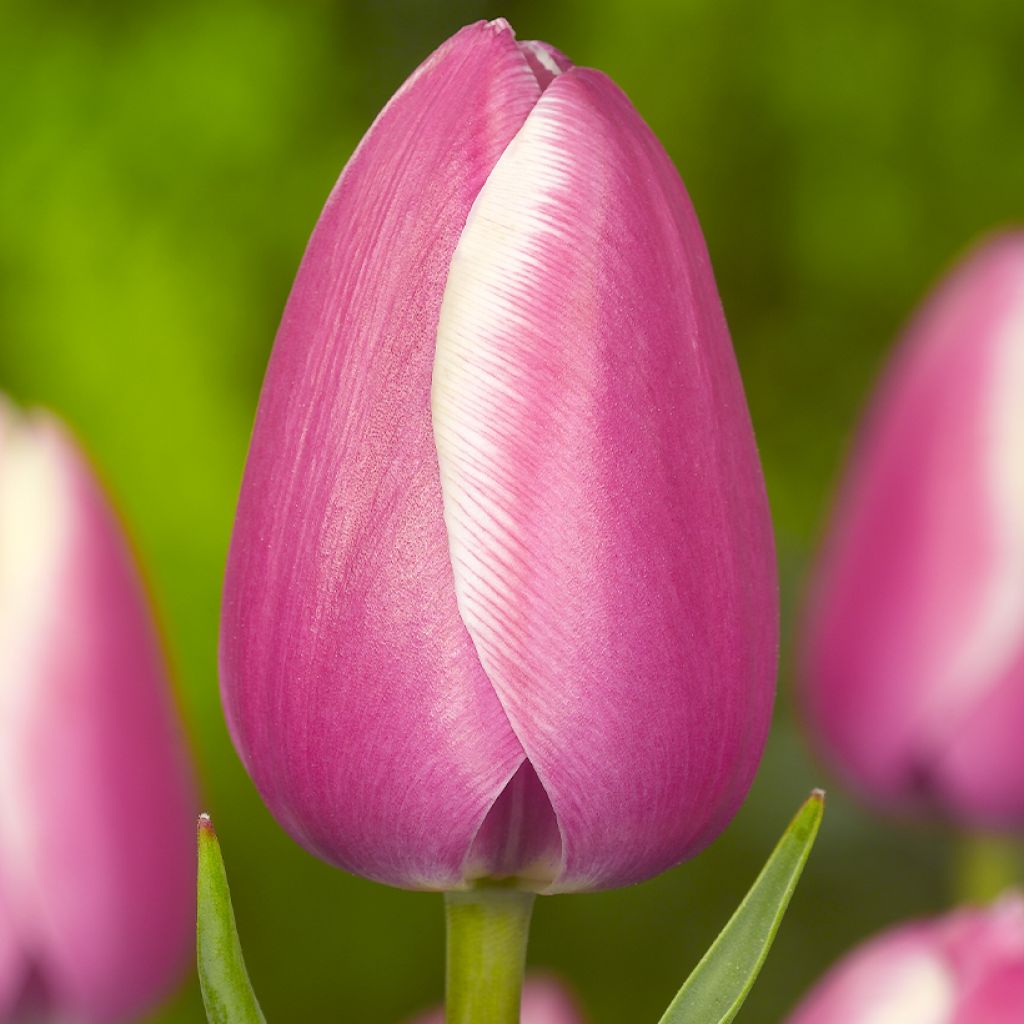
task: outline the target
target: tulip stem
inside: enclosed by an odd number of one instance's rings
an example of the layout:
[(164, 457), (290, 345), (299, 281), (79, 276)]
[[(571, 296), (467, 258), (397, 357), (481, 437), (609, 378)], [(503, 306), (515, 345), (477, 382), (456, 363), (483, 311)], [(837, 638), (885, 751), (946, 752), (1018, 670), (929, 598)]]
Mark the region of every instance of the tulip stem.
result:
[(519, 1024), (520, 1004), (527, 942), (534, 894), (512, 888), (481, 886), (470, 891), (445, 893), (447, 937), (446, 1001), (446, 1024)]
[(963, 837), (956, 851), (954, 864), (956, 897), (962, 902), (977, 904), (987, 904), (1000, 895), (1006, 888), (1020, 883), (1022, 863), (1021, 851), (1019, 843), (1007, 837), (978, 834)]

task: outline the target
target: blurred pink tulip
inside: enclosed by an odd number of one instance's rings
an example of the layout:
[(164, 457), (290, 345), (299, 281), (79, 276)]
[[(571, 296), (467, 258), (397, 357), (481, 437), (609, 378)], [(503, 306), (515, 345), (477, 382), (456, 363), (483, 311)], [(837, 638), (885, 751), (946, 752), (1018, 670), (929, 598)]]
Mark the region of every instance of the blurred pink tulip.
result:
[[(582, 1024), (583, 1019), (575, 1003), (561, 983), (550, 977), (534, 977), (527, 979), (523, 989), (520, 1020), (522, 1024)], [(408, 1024), (444, 1024), (445, 1016), (443, 1009), (437, 1010), (417, 1017)]]
[(979, 250), (944, 283), (916, 320), (881, 384), (854, 455), (812, 589), (807, 624), (804, 695), (808, 719), (822, 751), (861, 792), (890, 810), (937, 810), (971, 827), (1024, 827), (1024, 505), (1024, 233), (997, 238)]
[(71, 1020), (85, 1024), (133, 1019), (165, 994), (190, 960), (194, 922), (193, 787), (168, 691), (166, 671), (137, 570), (113, 513), (77, 446), (52, 417), (38, 412), (23, 416), (0, 400), (0, 1021)]
[(787, 1024), (1019, 1024), (1024, 1018), (1024, 899), (1014, 892), (986, 909), (962, 909), (933, 920), (906, 924), (883, 933), (841, 960), (802, 1002)]
[(266, 803), (295, 839), (329, 862), (378, 880), (410, 888), (457, 889), (480, 877), (516, 877), (522, 886), (548, 892), (613, 886), (645, 879), (701, 849), (727, 824), (747, 790), (761, 755), (774, 693), (778, 601), (769, 514), (744, 395), (702, 236), (682, 183), (663, 149), (620, 90), (602, 73), (578, 67), (543, 43), (519, 42), (501, 20), (467, 26), (427, 59), (383, 110), (350, 161), (322, 213), (289, 298), (262, 391), (227, 568), (221, 639), (222, 691), (232, 736)]

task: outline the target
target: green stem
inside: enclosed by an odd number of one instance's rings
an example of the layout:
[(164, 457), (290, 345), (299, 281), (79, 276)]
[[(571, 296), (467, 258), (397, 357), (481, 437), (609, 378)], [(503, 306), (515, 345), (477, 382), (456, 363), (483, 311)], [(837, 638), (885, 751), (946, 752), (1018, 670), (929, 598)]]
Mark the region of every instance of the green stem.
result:
[(961, 902), (977, 904), (989, 903), (1010, 886), (1019, 883), (1021, 879), (1021, 853), (1019, 843), (1007, 837), (976, 834), (962, 837), (956, 851), (954, 864), (956, 893)]
[(479, 887), (469, 891), (445, 893), (447, 931), (446, 1024), (519, 1024), (521, 993), (530, 920), (535, 894), (509, 888)]

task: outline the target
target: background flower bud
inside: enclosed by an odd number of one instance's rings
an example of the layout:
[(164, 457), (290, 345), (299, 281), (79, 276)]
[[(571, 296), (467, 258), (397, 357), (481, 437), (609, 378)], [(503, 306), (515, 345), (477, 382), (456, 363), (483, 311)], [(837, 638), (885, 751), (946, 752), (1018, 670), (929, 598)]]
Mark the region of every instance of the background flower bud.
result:
[(1024, 432), (1024, 234), (996, 238), (971, 256), (940, 288), (911, 326), (876, 394), (840, 494), (808, 604), (804, 696), (808, 719), (822, 751), (859, 791), (892, 809), (937, 809), (969, 825), (997, 827), (1024, 826)]
[(23, 417), (0, 398), (0, 1021), (51, 1019), (102, 1022), (132, 1019), (159, 999), (182, 972), (190, 956), (194, 923), (194, 856), (190, 824), (195, 805), (192, 782), (170, 700), (166, 669), (136, 568), (115, 517), (78, 448), (53, 417), (37, 411)]
[(787, 1024), (861, 1024), (892, 1021), (901, 1024), (1015, 1024), (1020, 1021), (1024, 1004), (1024, 898), (1013, 892), (986, 909), (962, 909), (932, 920), (901, 925), (876, 937), (841, 960), (803, 1000)]
[(437, 50), (396, 94), (361, 143), (324, 208), (289, 299), (263, 386), (228, 563), (222, 621), (222, 688), (231, 734), (251, 775), (277, 819), (309, 850), (346, 869), (408, 888), (452, 889), (481, 877), (508, 876), (546, 892), (637, 882), (699, 850), (725, 826), (746, 792), (762, 751), (774, 690), (778, 602), (769, 514), (744, 396), (700, 229), (677, 172), (623, 93), (600, 72), (575, 67), (544, 43), (518, 43), (505, 21), (468, 26)]
[[(582, 1024), (583, 1019), (575, 1003), (563, 985), (554, 978), (541, 975), (527, 978), (523, 988), (520, 1020), (522, 1024)], [(445, 1016), (443, 1008), (417, 1017), (408, 1024), (444, 1024)]]

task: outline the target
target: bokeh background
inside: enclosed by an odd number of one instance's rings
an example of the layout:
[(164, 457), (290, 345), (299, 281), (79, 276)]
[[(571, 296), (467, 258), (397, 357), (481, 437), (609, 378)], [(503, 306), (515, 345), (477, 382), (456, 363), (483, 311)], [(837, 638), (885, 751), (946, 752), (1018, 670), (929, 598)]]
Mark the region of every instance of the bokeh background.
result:
[[(461, 23), (504, 14), (524, 38), (541, 37), (619, 80), (681, 168), (702, 220), (747, 388), (773, 506), (784, 589), (784, 649), (777, 720), (759, 778), (743, 811), (722, 838), (696, 860), (646, 884), (619, 892), (542, 899), (537, 906), (529, 960), (569, 978), (594, 1024), (655, 1019), (749, 884), (790, 814), (811, 786), (832, 781), (807, 752), (793, 713), (792, 649), (802, 582), (860, 406), (902, 323), (933, 280), (980, 234), (1024, 218), (1024, 8), (1017, 0), (778, 0), (508, 0), (504, 3), (300, 0), (114, 2), (3, 0), (0, 14), (0, 389), (64, 414), (90, 449), (128, 522), (149, 579), (175, 670), (179, 700), (226, 856), (250, 971), (269, 1020), (392, 1022), (441, 997), (443, 921), (439, 897), (393, 891), (329, 869), (292, 844), (269, 818), (235, 757), (220, 713), (215, 656), (220, 581), (251, 420), (276, 324), (309, 232), (338, 172), (375, 113), (415, 65)], [(947, 898), (956, 837), (880, 821), (833, 787), (820, 842), (743, 1020), (775, 1021), (840, 950), (894, 918), (941, 909)], [(155, 1021), (202, 1021), (196, 983), (192, 979)]]

